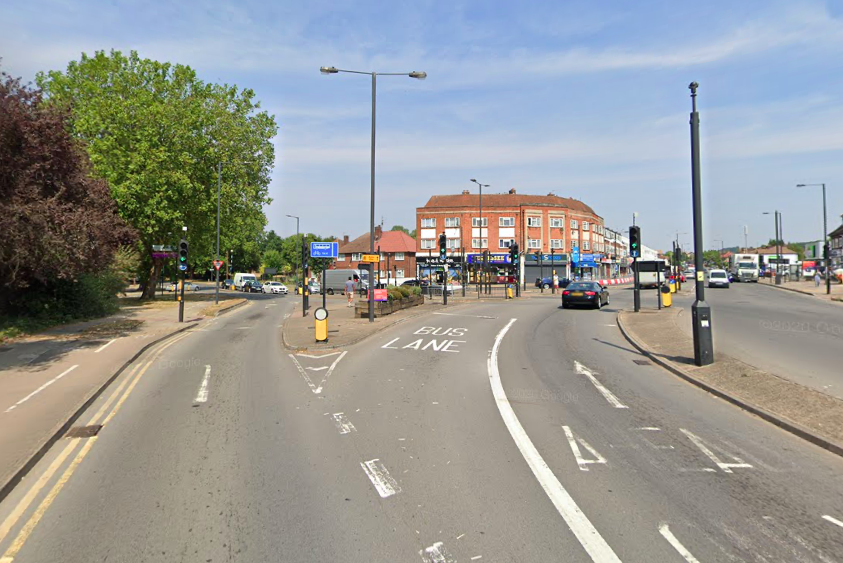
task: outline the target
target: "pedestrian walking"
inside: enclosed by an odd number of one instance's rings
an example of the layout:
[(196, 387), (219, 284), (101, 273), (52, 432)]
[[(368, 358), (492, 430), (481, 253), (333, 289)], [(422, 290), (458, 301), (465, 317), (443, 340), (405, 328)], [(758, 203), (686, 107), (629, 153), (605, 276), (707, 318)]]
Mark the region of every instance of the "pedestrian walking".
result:
[(819, 271), (815, 271), (814, 279), (815, 287), (819, 287), (821, 283), (821, 279)]
[(347, 307), (353, 307), (353, 297), (355, 288), (355, 284), (350, 275), (345, 283), (345, 290), (347, 297)]

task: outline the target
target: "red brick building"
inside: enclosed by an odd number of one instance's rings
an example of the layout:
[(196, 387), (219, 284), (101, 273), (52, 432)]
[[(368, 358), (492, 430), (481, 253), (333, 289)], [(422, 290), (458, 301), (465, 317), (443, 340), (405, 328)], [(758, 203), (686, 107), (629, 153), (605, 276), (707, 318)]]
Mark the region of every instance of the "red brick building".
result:
[(467, 190), (458, 195), (440, 195), (431, 197), (425, 206), (417, 208), (417, 251), (420, 257), (438, 253), (438, 236), (444, 231), (447, 238), (448, 256), (457, 256), (464, 247), (466, 255), (478, 254), (485, 250), (495, 253), (508, 253), (510, 245), (517, 242), (528, 264), (532, 256), (540, 251), (549, 256), (552, 248), (555, 255), (563, 255), (562, 264), (568, 264), (568, 255), (573, 247), (578, 247), (581, 254), (605, 255), (607, 251), (604, 239), (605, 232), (603, 218), (596, 214), (592, 208), (579, 200), (549, 194), (545, 196), (519, 194), (513, 189), (505, 194), (482, 194), (482, 227), (480, 223), (480, 196)]
[[(375, 226), (375, 251), (380, 247), (380, 259), (379, 268), (382, 281), (386, 281), (388, 268), (390, 280), (415, 277), (416, 268), (416, 241), (404, 232), (398, 231), (382, 231), (381, 226)], [(361, 269), (366, 268), (367, 264), (362, 262), (362, 255), (370, 252), (370, 234), (366, 233), (351, 241), (347, 235), (339, 242), (338, 257), (335, 263), (335, 268), (339, 269), (348, 268)], [(377, 277), (377, 268), (374, 273)]]

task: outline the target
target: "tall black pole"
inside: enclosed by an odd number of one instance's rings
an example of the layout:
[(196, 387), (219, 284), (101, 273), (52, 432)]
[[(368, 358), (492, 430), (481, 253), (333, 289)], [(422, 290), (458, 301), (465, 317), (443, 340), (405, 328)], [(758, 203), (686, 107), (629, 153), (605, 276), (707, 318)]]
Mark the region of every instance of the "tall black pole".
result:
[(780, 244), (779, 217), (780, 214), (778, 210), (774, 211), (775, 229), (775, 245), (777, 257), (775, 268), (775, 284), (780, 286), (781, 282), (780, 266), (781, 258)]
[[(372, 111), (371, 134), (371, 160), (370, 164), (371, 186), (370, 217), (370, 253), (374, 253), (375, 205), (375, 151), (376, 111), (376, 81), (377, 73), (372, 72)], [(369, 320), (370, 324), (374, 322), (374, 281), (373, 274), (375, 265), (370, 263), (369, 268), (369, 300), (368, 298)]]
[(696, 92), (699, 85), (693, 81), (689, 86), (691, 91), (692, 109), (690, 119), (691, 135), (692, 192), (693, 208), (695, 277), (696, 299), (692, 306), (695, 365), (700, 366), (708, 365), (714, 362), (713, 343), (711, 321), (711, 309), (705, 301), (704, 290), (704, 282), (702, 210), (699, 132), (699, 116), (696, 105)]
[(826, 286), (827, 294), (830, 295), (831, 291), (831, 272), (830, 251), (828, 237), (827, 217), (826, 196), (826, 190), (825, 183), (822, 184), (823, 196), (823, 223), (824, 225), (823, 250), (825, 264)]
[[(219, 261), (220, 255), (220, 217), (221, 195), (221, 168), (222, 162), (218, 162), (218, 199), (216, 239), (216, 260)], [(218, 304), (219, 300), (219, 268), (216, 268), (215, 289), (215, 304)]]
[(634, 291), (633, 293), (634, 303), (634, 312), (640, 312), (640, 288), (639, 277), (638, 260), (637, 256), (633, 258)]

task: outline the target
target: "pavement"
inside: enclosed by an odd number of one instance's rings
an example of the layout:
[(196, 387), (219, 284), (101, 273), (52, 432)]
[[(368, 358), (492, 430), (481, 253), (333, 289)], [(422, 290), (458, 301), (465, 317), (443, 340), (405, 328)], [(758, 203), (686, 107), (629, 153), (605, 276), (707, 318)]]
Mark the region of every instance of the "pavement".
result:
[(843, 400), (758, 369), (716, 350), (714, 363), (704, 366), (695, 366), (693, 339), (680, 325), (692, 325), (692, 318), (684, 309), (671, 307), (663, 310), (625, 311), (618, 312), (618, 324), (624, 334), (634, 346), (656, 362), (685, 379), (795, 434), (839, 455), (843, 455)]
[(831, 292), (827, 294), (827, 288), (824, 279), (820, 286), (816, 286), (813, 281), (802, 280), (798, 281), (789, 281), (785, 282), (780, 285), (776, 285), (774, 278), (762, 278), (758, 283), (759, 286), (769, 287), (814, 296), (826, 301), (831, 301), (835, 303), (843, 303), (843, 284), (833, 279), (830, 287)]
[(280, 332), (293, 300), (253, 303), (147, 350), (85, 412), (78, 422), (96, 435), (60, 440), (0, 505), (0, 559), (3, 563), (119, 561), (289, 562), (312, 561), (531, 562), (836, 561), (843, 552), (843, 460), (674, 376), (631, 347), (617, 329), (617, 311), (631, 307), (631, 291), (619, 290), (602, 310), (561, 310), (558, 299), (484, 300), (404, 320), (355, 344), (323, 354), (286, 350)]
[(245, 304), (244, 298), (229, 295), (216, 307), (207, 301), (185, 301), (185, 323), (178, 323), (176, 302), (171, 301), (153, 302), (140, 305), (125, 304), (119, 313), (108, 317), (56, 327), (33, 336), (17, 338), (0, 347), (0, 447), (0, 500), (19, 481), (30, 466), (63, 432), (76, 415), (109, 382), (144, 350), (155, 343), (230, 308)]

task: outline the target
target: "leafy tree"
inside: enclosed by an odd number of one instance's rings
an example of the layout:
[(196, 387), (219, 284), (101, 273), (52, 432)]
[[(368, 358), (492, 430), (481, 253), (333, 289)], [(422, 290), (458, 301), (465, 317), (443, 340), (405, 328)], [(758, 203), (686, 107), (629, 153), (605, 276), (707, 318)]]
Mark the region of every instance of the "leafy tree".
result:
[[(121, 244), (132, 244), (135, 235), (119, 215), (106, 183), (92, 177), (90, 163), (84, 150), (66, 130), (67, 111), (44, 104), (41, 92), (26, 86), (5, 73), (0, 73), (0, 238), (0, 312), (31, 312), (43, 305), (56, 307), (60, 287), (66, 296), (75, 292), (77, 303), (84, 292), (79, 285), (86, 283), (100, 296), (108, 296), (112, 286), (100, 284), (95, 275), (108, 270), (114, 254)], [(40, 306), (33, 308), (33, 302), (41, 300)]]
[(719, 250), (708, 250), (703, 252), (703, 259), (705, 264), (713, 265), (718, 268), (723, 268), (725, 263), (721, 254)]
[(278, 250), (271, 249), (264, 252), (263, 257), (263, 266), (266, 268), (274, 268), (278, 270), (282, 270), (284, 265), (282, 255)]
[(253, 90), (201, 82), (190, 67), (142, 59), (133, 51), (127, 56), (118, 51), (98, 51), (92, 56), (82, 55), (81, 59), (70, 63), (65, 72), (39, 73), (37, 80), (52, 105), (69, 110), (72, 133), (85, 142), (96, 174), (108, 182), (122, 218), (137, 230), (143, 263), (141, 274), (145, 297), (153, 297), (155, 283), (163, 264), (152, 259), (153, 245), (174, 243), (181, 236), (182, 226), (187, 226), (193, 267), (204, 272), (216, 252), (217, 176), (221, 162), (221, 255), (225, 249), (241, 249), (245, 264), (258, 267), (261, 256), (258, 240), (266, 222), (262, 207), (270, 202), (268, 195), (269, 174), (275, 157), (271, 139), (278, 131), (273, 117), (261, 111)]
[(395, 225), (389, 230), (394, 231), (400, 231), (405, 233), (414, 238), (415, 238), (416, 234), (416, 232), (414, 228), (412, 231), (400, 225)]

